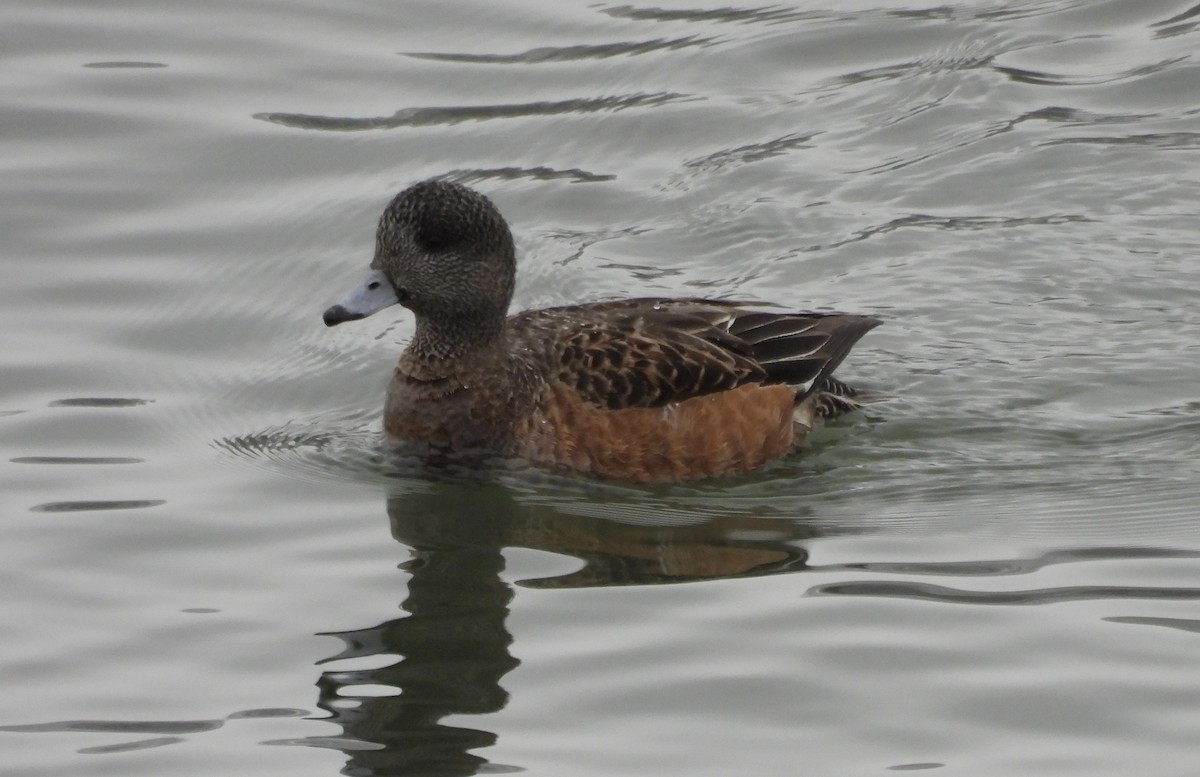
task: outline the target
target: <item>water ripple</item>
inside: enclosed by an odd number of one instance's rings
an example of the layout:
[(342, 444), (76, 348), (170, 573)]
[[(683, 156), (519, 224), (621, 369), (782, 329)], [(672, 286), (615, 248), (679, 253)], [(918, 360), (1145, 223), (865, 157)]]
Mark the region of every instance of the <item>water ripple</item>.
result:
[(1137, 625), (1148, 625), (1169, 628), (1187, 632), (1200, 633), (1200, 620), (1179, 618), (1140, 616), (1111, 616), (1103, 618), (1104, 621), (1113, 623)]
[(1072, 586), (1014, 591), (974, 591), (922, 583), (864, 581), (824, 584), (810, 588), (808, 594), (816, 596), (855, 596), (879, 598), (904, 598), (955, 604), (988, 605), (1034, 605), (1105, 599), (1200, 600), (1200, 588), (1172, 588), (1145, 586)]
[(83, 754), (104, 754), (119, 753), (145, 750), (168, 745), (177, 744), (187, 741), (184, 737), (157, 737), (148, 739), (110, 745), (104, 745), (81, 748), (76, 752)]
[(1136, 146), (1147, 147), (1163, 150), (1186, 150), (1190, 151), (1200, 149), (1200, 132), (1172, 132), (1170, 133), (1150, 133), (1121, 136), (1066, 137), (1043, 141), (1038, 145), (1045, 146), (1080, 144), (1087, 144), (1113, 146)]
[(614, 180), (617, 176), (613, 174), (592, 173), (578, 168), (568, 169), (556, 169), (545, 166), (524, 168), (520, 167), (478, 168), (468, 168), (451, 170), (439, 178), (470, 184), (492, 180), (510, 181), (523, 179), (540, 181), (565, 180), (575, 183), (594, 183)]
[(405, 56), (419, 59), (465, 63), (498, 64), (537, 64), (541, 63), (598, 59), (645, 54), (660, 51), (672, 51), (686, 48), (711, 46), (720, 42), (718, 38), (688, 36), (670, 39), (663, 38), (636, 42), (625, 42), (585, 45), (539, 47), (514, 54), (489, 54), (422, 52), (403, 52)]
[(84, 63), (83, 67), (101, 69), (156, 69), (169, 67), (165, 63), (142, 61), (103, 61), (99, 62)]
[(95, 457), (73, 456), (26, 456), (9, 459), (13, 463), (29, 464), (84, 465), (132, 464), (139, 463), (145, 462), (143, 458), (103, 456)]
[(897, 230), (914, 228), (921, 229), (958, 230), (976, 231), (1089, 222), (1089, 218), (1082, 215), (1057, 213), (1042, 216), (1020, 217), (994, 216), (939, 216), (928, 214), (912, 214), (896, 218), (884, 223), (865, 228), (850, 236), (828, 244), (806, 246), (803, 251), (823, 251), (878, 237)]
[(440, 125), (453, 125), (466, 122), (602, 112), (614, 112), (635, 108), (656, 107), (671, 103), (699, 99), (692, 95), (672, 92), (659, 92), (512, 104), (500, 104), (477, 106), (452, 106), (402, 108), (390, 117), (345, 117), (276, 112), (256, 113), (253, 118), (289, 127), (314, 130), (357, 131)]
[(1071, 563), (1083, 563), (1108, 560), (1157, 559), (1200, 559), (1200, 552), (1166, 548), (1133, 546), (1135, 547), (1110, 547), (1076, 548), (1050, 551), (1037, 557), (945, 562), (905, 562), (901, 563), (869, 562), (820, 567), (827, 570), (840, 569), (867, 571), (880, 573), (972, 577), (1007, 576), (1029, 574), (1056, 565)]
[(1083, 86), (1109, 84), (1132, 79), (1138, 79), (1164, 71), (1179, 63), (1187, 61), (1190, 57), (1180, 56), (1165, 59), (1149, 65), (1139, 66), (1115, 73), (1105, 74), (1070, 75), (1003, 65), (992, 65), (996, 71), (1019, 83), (1042, 86)]
[(699, 23), (774, 23), (798, 21), (819, 18), (826, 15), (825, 12), (801, 12), (773, 6), (746, 8), (723, 7), (714, 9), (688, 9), (638, 8), (628, 5), (600, 9), (602, 13), (613, 17), (641, 21), (671, 22), (676, 21)]
[(1200, 20), (1195, 19), (1200, 16), (1200, 5), (1196, 5), (1180, 13), (1165, 20), (1151, 24), (1151, 28), (1156, 28), (1155, 37), (1165, 38), (1188, 34), (1200, 29)]
[(81, 397), (77, 398), (67, 398), (51, 401), (49, 407), (86, 407), (101, 408), (134, 407), (150, 404), (155, 400), (147, 399), (112, 397)]
[(154, 734), (173, 735), (213, 731), (225, 725), (221, 720), (156, 721), (82, 720), (65, 720), (34, 724), (2, 725), (0, 731), (26, 733), (50, 733), (73, 732)]
[(715, 152), (705, 156), (684, 161), (682, 165), (684, 168), (700, 170), (706, 173), (716, 172), (728, 166), (748, 164), (776, 157), (797, 149), (814, 147), (811, 142), (821, 132), (789, 133), (763, 142), (747, 144)]
[(33, 512), (59, 513), (66, 512), (79, 512), (138, 509), (159, 506), (167, 502), (163, 499), (149, 499), (147, 500), (89, 500), (53, 502), (36, 505), (29, 509)]

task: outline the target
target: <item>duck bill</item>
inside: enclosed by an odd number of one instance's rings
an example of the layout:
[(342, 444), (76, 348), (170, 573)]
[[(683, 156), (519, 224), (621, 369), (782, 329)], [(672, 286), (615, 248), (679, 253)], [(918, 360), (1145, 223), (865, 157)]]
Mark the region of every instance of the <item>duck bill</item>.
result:
[(362, 319), (399, 302), (399, 298), (393, 285), (381, 271), (373, 269), (367, 272), (358, 285), (353, 288), (343, 300), (327, 309), (322, 316), (325, 325), (331, 327), (344, 322)]

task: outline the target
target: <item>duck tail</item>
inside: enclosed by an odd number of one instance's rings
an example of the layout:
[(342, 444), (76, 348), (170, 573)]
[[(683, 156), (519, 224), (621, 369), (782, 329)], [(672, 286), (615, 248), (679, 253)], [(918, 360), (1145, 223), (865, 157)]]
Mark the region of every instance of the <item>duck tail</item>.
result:
[(811, 429), (821, 421), (835, 418), (858, 409), (864, 405), (884, 401), (891, 398), (885, 394), (856, 389), (834, 377), (832, 373), (842, 362), (859, 339), (869, 331), (881, 323), (878, 319), (865, 316), (832, 316), (827, 329), (829, 340), (822, 349), (825, 359), (818, 373), (807, 386), (797, 391), (794, 414), (795, 421)]
[(856, 389), (833, 377), (827, 376), (816, 381), (811, 389), (802, 395), (798, 395), (793, 413), (795, 421), (811, 430), (820, 422), (836, 418), (859, 409), (865, 405), (888, 401), (892, 396), (879, 392)]

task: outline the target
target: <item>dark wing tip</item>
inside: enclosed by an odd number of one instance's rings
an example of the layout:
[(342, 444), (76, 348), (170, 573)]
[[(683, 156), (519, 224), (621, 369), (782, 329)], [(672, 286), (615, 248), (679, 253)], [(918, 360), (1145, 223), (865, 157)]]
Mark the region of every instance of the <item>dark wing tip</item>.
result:
[(753, 356), (766, 370), (769, 381), (796, 386), (803, 396), (808, 393), (819, 379), (831, 375), (846, 357), (857, 341), (883, 321), (871, 316), (845, 313), (767, 313), (752, 311), (736, 316), (728, 329), (750, 345)]

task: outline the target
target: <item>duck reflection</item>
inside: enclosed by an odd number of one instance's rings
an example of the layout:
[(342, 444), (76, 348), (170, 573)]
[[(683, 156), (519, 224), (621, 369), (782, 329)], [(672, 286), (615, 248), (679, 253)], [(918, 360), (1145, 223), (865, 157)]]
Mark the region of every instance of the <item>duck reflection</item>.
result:
[[(804, 569), (807, 555), (797, 542), (813, 535), (806, 523), (761, 514), (717, 515), (678, 525), (664, 525), (661, 513), (647, 513), (645, 493), (618, 498), (606, 493), (602, 502), (587, 494), (547, 504), (494, 483), (423, 483), (419, 492), (393, 495), (387, 505), (393, 536), (414, 552), (404, 567), (411, 575), (402, 607), (407, 615), (361, 630), (337, 633), (346, 648), (331, 660), (400, 657), (383, 668), (325, 672), (319, 683), (321, 707), (343, 728), (345, 739), (338, 739), (349, 760), (343, 772), (349, 775), (466, 775), (507, 770), (473, 753), (496, 742), (494, 732), (444, 722), (452, 715), (481, 715), (503, 709), (508, 699), (500, 680), (520, 663), (510, 652), (512, 638), (505, 625), (514, 590), (503, 578), (505, 547), (529, 548), (576, 557), (583, 566), (565, 575), (522, 581), (517, 585), (550, 588), (663, 583), (770, 574)], [(601, 504), (605, 515), (580, 515)], [(388, 695), (378, 695), (378, 685), (388, 689)], [(363, 686), (375, 686), (377, 692), (365, 693)], [(682, 521), (676, 507), (674, 522)]]

